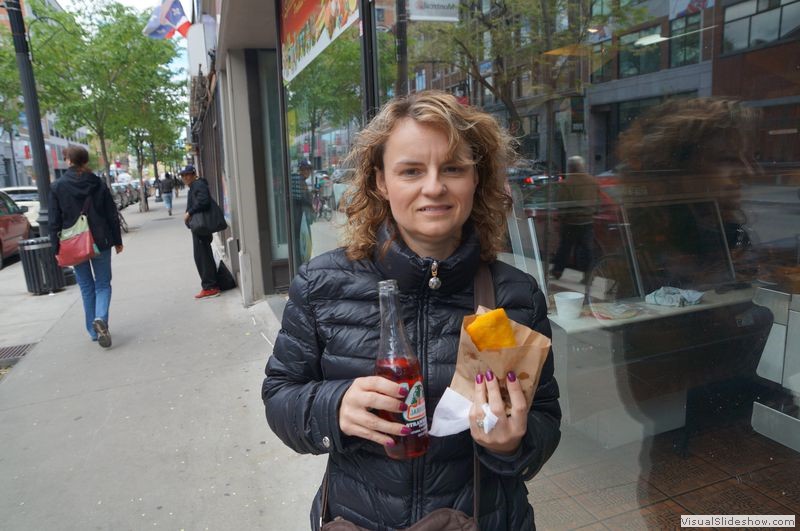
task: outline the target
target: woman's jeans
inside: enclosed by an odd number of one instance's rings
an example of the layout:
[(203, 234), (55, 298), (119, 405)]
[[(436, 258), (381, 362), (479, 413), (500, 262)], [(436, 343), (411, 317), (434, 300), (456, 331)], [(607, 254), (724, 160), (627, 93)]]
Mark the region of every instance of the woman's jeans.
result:
[(96, 339), (97, 335), (93, 328), (93, 320), (98, 317), (108, 323), (111, 294), (111, 249), (107, 249), (91, 260), (74, 266), (76, 279), (81, 291), (85, 315), (86, 328), (92, 338)]
[(173, 195), (170, 191), (169, 193), (163, 193), (161, 194), (164, 204), (168, 210), (172, 210), (172, 201)]

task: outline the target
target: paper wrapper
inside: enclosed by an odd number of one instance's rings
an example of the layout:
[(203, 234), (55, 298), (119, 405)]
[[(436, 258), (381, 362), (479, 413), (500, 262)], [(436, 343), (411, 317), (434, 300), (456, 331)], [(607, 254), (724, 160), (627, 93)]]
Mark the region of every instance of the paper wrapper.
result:
[(508, 372), (514, 371), (521, 384), (528, 408), (530, 408), (539, 380), (542, 368), (545, 362), (551, 346), (551, 339), (521, 324), (511, 321), (512, 328), (517, 346), (495, 350), (489, 349), (480, 352), (465, 329), (478, 316), (490, 310), (479, 305), (477, 313), (463, 318), (456, 368), (450, 387), (465, 398), (472, 400), (474, 393), (476, 375), (491, 369), (498, 379), (507, 413), (510, 413), (511, 404), (506, 387), (505, 379)]

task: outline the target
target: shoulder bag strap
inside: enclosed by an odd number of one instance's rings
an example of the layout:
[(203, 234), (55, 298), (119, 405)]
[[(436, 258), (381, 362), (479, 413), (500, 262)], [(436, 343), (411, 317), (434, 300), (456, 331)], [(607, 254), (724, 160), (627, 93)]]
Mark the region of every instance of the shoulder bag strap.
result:
[(91, 202), (91, 194), (87, 196), (85, 200), (81, 211), (81, 215), (85, 215), (88, 214), (88, 210)]
[[(474, 286), (474, 299), (476, 310), (478, 305), (493, 309), (496, 306), (494, 285), (491, 272), (488, 266), (485, 262), (481, 262), (475, 277)], [(480, 497), (480, 463), (476, 452), (473, 450), (473, 518), (477, 523), (479, 519)], [(321, 504), (320, 527), (328, 521), (328, 487), (330, 464), (329, 459), (321, 487)]]
[[(476, 273), (474, 281), (474, 300), (476, 311), (479, 305), (491, 309), (495, 309), (496, 303), (494, 285), (492, 275), (487, 263), (481, 262)], [(479, 520), (480, 496), (480, 462), (477, 456), (477, 452), (474, 449), (473, 454), (474, 493), (473, 494), (473, 517), (477, 524)]]

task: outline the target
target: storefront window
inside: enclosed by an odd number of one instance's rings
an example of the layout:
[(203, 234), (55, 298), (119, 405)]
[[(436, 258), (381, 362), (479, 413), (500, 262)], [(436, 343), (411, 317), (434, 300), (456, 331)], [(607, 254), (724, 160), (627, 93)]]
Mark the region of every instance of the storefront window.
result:
[[(800, 86), (793, 68), (800, 53), (798, 0), (753, 0), (696, 12), (673, 3), (593, 2), (587, 13), (543, 12), (541, 3), (526, 0), (482, 1), (475, 10), (420, 7), (420, 3), (375, 0), (383, 22), (376, 35), (380, 104), (397, 95), (433, 88), (450, 92), (463, 104), (480, 106), (510, 128), (517, 140), (520, 160), (505, 172), (513, 203), (507, 246), (498, 258), (533, 275), (547, 297), (562, 415), (560, 447), (528, 486), (538, 528), (679, 529), (681, 514), (797, 514), (800, 510), (800, 415), (800, 242), (796, 222), (800, 181)], [(314, 127), (309, 104), (301, 98), (300, 74), (286, 84), (289, 105), (287, 119), (292, 165), (307, 159), (316, 171), (340, 168), (332, 155), (342, 156), (360, 125), (358, 47), (357, 30), (353, 26), (310, 63), (304, 85), (337, 95), (330, 107), (349, 106), (343, 119), (329, 112)], [(311, 256), (335, 242), (325, 220), (310, 223)], [(563, 292), (577, 293), (577, 313), (558, 306)], [(695, 65), (676, 74), (661, 70), (663, 52), (669, 51), (669, 67)], [(722, 43), (701, 56), (703, 38), (716, 39), (722, 30)], [(349, 64), (334, 61), (337, 42), (348, 50)], [(331, 79), (348, 79), (348, 89), (329, 89)], [(408, 8), (407, 17), (396, 18), (396, 7)]]
[(331, 10), (323, 10), (318, 2), (307, 2), (309, 7), (284, 14), (283, 56), (285, 101), (291, 202), (290, 209), (295, 261), (299, 264), (338, 245), (343, 193), (347, 186), (347, 173), (344, 162), (353, 138), (362, 125), (361, 56), (357, 8), (352, 11), (337, 11), (337, 17), (330, 17)]

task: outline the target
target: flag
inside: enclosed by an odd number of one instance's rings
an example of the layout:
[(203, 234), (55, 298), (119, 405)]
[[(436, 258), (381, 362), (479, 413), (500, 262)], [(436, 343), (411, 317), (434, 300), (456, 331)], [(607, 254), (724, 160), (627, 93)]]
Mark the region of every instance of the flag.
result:
[(177, 32), (186, 37), (191, 24), (186, 15), (179, 0), (163, 0), (160, 5), (154, 8), (150, 19), (144, 29), (142, 34), (155, 39), (169, 39)]

